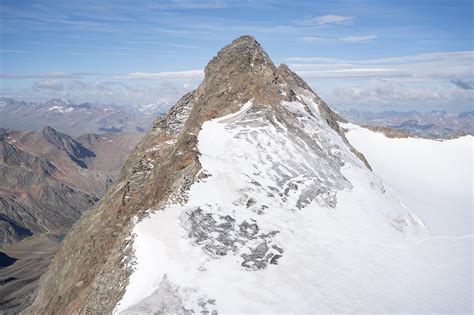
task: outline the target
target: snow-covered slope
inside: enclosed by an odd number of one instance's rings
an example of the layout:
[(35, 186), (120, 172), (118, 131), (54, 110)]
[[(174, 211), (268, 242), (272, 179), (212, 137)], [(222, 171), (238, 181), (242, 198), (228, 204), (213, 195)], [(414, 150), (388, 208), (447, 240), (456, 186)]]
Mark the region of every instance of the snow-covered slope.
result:
[(473, 234), (473, 173), (474, 167), (473, 160), (474, 144), (472, 135), (449, 140), (440, 141), (417, 138), (389, 138), (384, 135), (353, 124), (345, 124), (348, 131), (346, 135), (350, 142), (365, 155), (377, 176), (383, 180), (408, 208), (415, 210), (421, 217), (432, 234), (443, 236), (460, 236)]
[(271, 112), (253, 110), (251, 103), (244, 104), (238, 113), (204, 123), (198, 138), (201, 165), (210, 176), (191, 187), (188, 203), (170, 204), (162, 209), (158, 209), (136, 225), (134, 242), (136, 265), (124, 297), (116, 309), (117, 313), (130, 314), (162, 310), (175, 313), (214, 311), (223, 313), (406, 312), (469, 311), (470, 301), (469, 276), (468, 251), (469, 242), (464, 240), (431, 239), (416, 215), (410, 213), (399, 201), (349, 150), (338, 135), (320, 118), (316, 104), (301, 95), (302, 102), (284, 102), (280, 105), (295, 116), (295, 120), (281, 120)]

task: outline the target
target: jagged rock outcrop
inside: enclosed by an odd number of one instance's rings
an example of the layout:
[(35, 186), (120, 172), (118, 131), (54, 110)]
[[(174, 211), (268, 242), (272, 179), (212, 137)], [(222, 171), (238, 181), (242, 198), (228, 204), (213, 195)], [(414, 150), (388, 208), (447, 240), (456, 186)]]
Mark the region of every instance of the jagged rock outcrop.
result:
[[(246, 210), (252, 218), (266, 215), (278, 207), (296, 212), (313, 203), (329, 209), (337, 206), (336, 192), (353, 188), (341, 170), (348, 158), (354, 166), (361, 167), (362, 163), (343, 147), (348, 144), (337, 122), (340, 118), (310, 89), (308, 85), (284, 64), (277, 68), (257, 41), (252, 36), (242, 36), (224, 48), (210, 61), (205, 70), (205, 79), (198, 88), (182, 97), (166, 116), (157, 120), (128, 159), (114, 185), (94, 209), (82, 217), (67, 236), (43, 279), (34, 304), (25, 312), (31, 314), (45, 313), (62, 314), (110, 314), (122, 298), (129, 283), (135, 259), (133, 230), (137, 223), (155, 211), (174, 205), (186, 205), (190, 202), (189, 189), (209, 176), (201, 164), (199, 136), (205, 123), (218, 118), (226, 119), (228, 130), (234, 131), (232, 138), (259, 149), (257, 155), (248, 157), (249, 165), (264, 167), (265, 172), (241, 170), (251, 183), (250, 187), (239, 190), (243, 198), (234, 202), (235, 207)], [(190, 241), (214, 258), (232, 255), (240, 258), (239, 266), (247, 270), (258, 270), (277, 265), (285, 250), (279, 243), (279, 231), (263, 228), (251, 220), (239, 220), (225, 214), (219, 215), (219, 205), (203, 204), (201, 208), (185, 208), (180, 219)], [(194, 311), (210, 312), (215, 309), (212, 298), (199, 300), (200, 309), (187, 310), (181, 303), (174, 286), (163, 279), (159, 288), (153, 295), (173, 302), (169, 307), (184, 313)], [(143, 303), (124, 311), (167, 309), (162, 305), (151, 305), (148, 299)], [(403, 230), (402, 225), (412, 226), (413, 221), (408, 215), (406, 219), (388, 220), (398, 229)], [(383, 187), (374, 180), (370, 183), (379, 193), (383, 193)], [(269, 197), (268, 203), (252, 196), (252, 194)], [(265, 146), (272, 147), (268, 139), (275, 143), (270, 155)], [(261, 185), (267, 178), (272, 178), (272, 184)]]
[(68, 135), (58, 132), (54, 129), (48, 126), (42, 130), (42, 135), (45, 140), (54, 145), (59, 149), (65, 151), (73, 161), (83, 168), (87, 168), (87, 164), (82, 161), (82, 159), (95, 156), (94, 152), (93, 152), (86, 148), (80, 143), (76, 141)]

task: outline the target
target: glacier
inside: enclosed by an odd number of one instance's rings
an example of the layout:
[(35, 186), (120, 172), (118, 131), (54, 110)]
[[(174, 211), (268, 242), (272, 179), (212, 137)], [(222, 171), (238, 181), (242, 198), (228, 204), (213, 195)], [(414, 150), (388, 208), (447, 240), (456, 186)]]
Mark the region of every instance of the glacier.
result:
[[(199, 160), (207, 177), (192, 185), (187, 202), (181, 204), (171, 201), (165, 208), (151, 209), (149, 216), (137, 223), (134, 229), (134, 245), (135, 266), (125, 293), (115, 311), (119, 314), (136, 314), (158, 312), (187, 314), (192, 312), (215, 313), (357, 313), (470, 312), (472, 307), (472, 237), (449, 238), (435, 237), (410, 203), (399, 197), (390, 185), (385, 185), (386, 177), (378, 173), (379, 166), (375, 161), (373, 174), (353, 155), (337, 133), (322, 120), (315, 103), (303, 95), (298, 95), (299, 102), (282, 102), (281, 108), (292, 115), (280, 116), (271, 110), (254, 110), (251, 102), (242, 105), (239, 112), (205, 122), (198, 136)], [(383, 146), (374, 144), (373, 149), (383, 151)], [(419, 206), (428, 195), (420, 194)], [(349, 131), (349, 141), (354, 140)], [(368, 154), (370, 164), (372, 155)]]

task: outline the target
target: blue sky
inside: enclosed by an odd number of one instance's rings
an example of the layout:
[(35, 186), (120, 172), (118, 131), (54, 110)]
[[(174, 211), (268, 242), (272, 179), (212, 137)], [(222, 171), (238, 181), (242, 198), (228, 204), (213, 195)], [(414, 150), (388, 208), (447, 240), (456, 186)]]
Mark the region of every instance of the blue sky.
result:
[(63, 97), (78, 101), (95, 101), (125, 104), (142, 104), (175, 100), (181, 94), (197, 85), (202, 78), (202, 69), (221, 47), (243, 34), (254, 35), (276, 63), (286, 63), (305, 78), (316, 91), (333, 106), (340, 109), (352, 107), (377, 111), (390, 109), (407, 110), (415, 109), (422, 110), (442, 109), (454, 112), (470, 109), (474, 99), (473, 80), (473, 2), (461, 0), (396, 0), (375, 0), (252, 1), (152, 1), (148, 0), (128, 1), (113, 0), (99, 1), (19, 1), (1, 0), (0, 96), (29, 100), (43, 100), (54, 97)]

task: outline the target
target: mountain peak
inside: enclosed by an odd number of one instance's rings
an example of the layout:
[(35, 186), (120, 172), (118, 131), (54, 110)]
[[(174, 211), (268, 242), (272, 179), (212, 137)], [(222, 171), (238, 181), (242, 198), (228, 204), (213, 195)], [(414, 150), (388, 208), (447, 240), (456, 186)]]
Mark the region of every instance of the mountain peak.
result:
[[(276, 74), (276, 68), (267, 54), (259, 43), (252, 36), (246, 35), (238, 38), (228, 45), (221, 49), (218, 53), (208, 64), (205, 69), (205, 82), (209, 85), (216, 85), (224, 79), (225, 84), (232, 83), (233, 79), (241, 80), (245, 76), (252, 77), (252, 81), (266, 81), (273, 78)], [(244, 83), (250, 83), (248, 81)]]
[(58, 133), (54, 128), (48, 125), (46, 126), (42, 129), (43, 134), (54, 134)]
[(94, 152), (93, 152), (86, 148), (80, 143), (75, 140), (68, 135), (62, 133), (49, 126), (47, 126), (42, 129), (41, 134), (44, 139), (55, 146), (59, 149), (65, 151), (73, 161), (83, 168), (87, 168), (87, 166), (81, 159), (95, 156)]
[(251, 45), (256, 45), (260, 46), (260, 45), (256, 39), (251, 35), (243, 35), (233, 40), (232, 44), (230, 45), (239, 43)]
[(253, 36), (245, 35), (236, 39), (226, 46), (221, 49), (210, 61), (205, 69), (205, 79), (199, 87), (196, 94), (197, 100), (207, 100), (198, 104), (208, 108), (202, 112), (215, 112), (217, 116), (228, 114), (238, 109), (234, 104), (243, 104), (250, 100), (259, 105), (267, 105), (274, 104), (276, 99), (282, 100), (280, 89), (277, 83), (278, 79), (277, 69), (266, 52)]
[[(260, 238), (257, 252), (248, 255), (239, 249), (220, 244), (222, 237), (214, 237), (214, 227), (209, 227), (202, 237), (211, 255), (224, 256), (228, 253), (244, 259), (236, 266), (254, 270), (274, 267), (285, 249), (271, 240), (278, 232), (267, 226), (259, 233), (260, 225), (264, 226), (266, 221), (256, 222), (266, 213), (273, 215), (275, 209), (281, 209), (281, 217), (289, 215), (286, 210), (302, 209), (313, 204), (334, 208), (337, 204), (337, 192), (351, 187), (341, 170), (345, 160), (356, 165), (360, 165), (344, 143), (344, 133), (335, 134), (339, 127), (330, 110), (285, 64), (277, 69), (260, 44), (252, 36), (242, 36), (220, 50), (205, 68), (205, 77), (198, 89), (183, 96), (165, 117), (160, 117), (131, 155), (114, 185), (92, 215), (83, 217), (66, 241), (43, 280), (43, 284), (31, 309), (31, 313), (72, 313), (77, 312), (110, 313), (125, 295), (125, 285), (133, 271), (127, 267), (133, 258), (132, 247), (126, 245), (138, 218), (155, 209), (165, 208), (169, 205), (197, 205), (192, 210), (192, 218), (182, 217), (187, 227), (202, 231), (201, 224), (226, 218), (243, 232), (231, 231), (229, 235), (239, 235), (239, 239), (225, 240), (227, 244), (252, 244)], [(189, 190), (200, 182), (207, 186), (207, 171), (213, 181), (229, 177), (214, 165), (223, 165), (225, 170), (237, 171), (226, 187), (206, 186), (204, 199), (210, 206), (201, 206), (201, 201), (192, 199), (201, 194)], [(238, 221), (233, 216), (239, 213), (248, 215), (248, 220)], [(228, 191), (231, 199), (222, 200)], [(222, 216), (215, 211), (222, 206)], [(64, 261), (73, 262), (64, 268)], [(121, 308), (131, 304), (125, 301)]]

